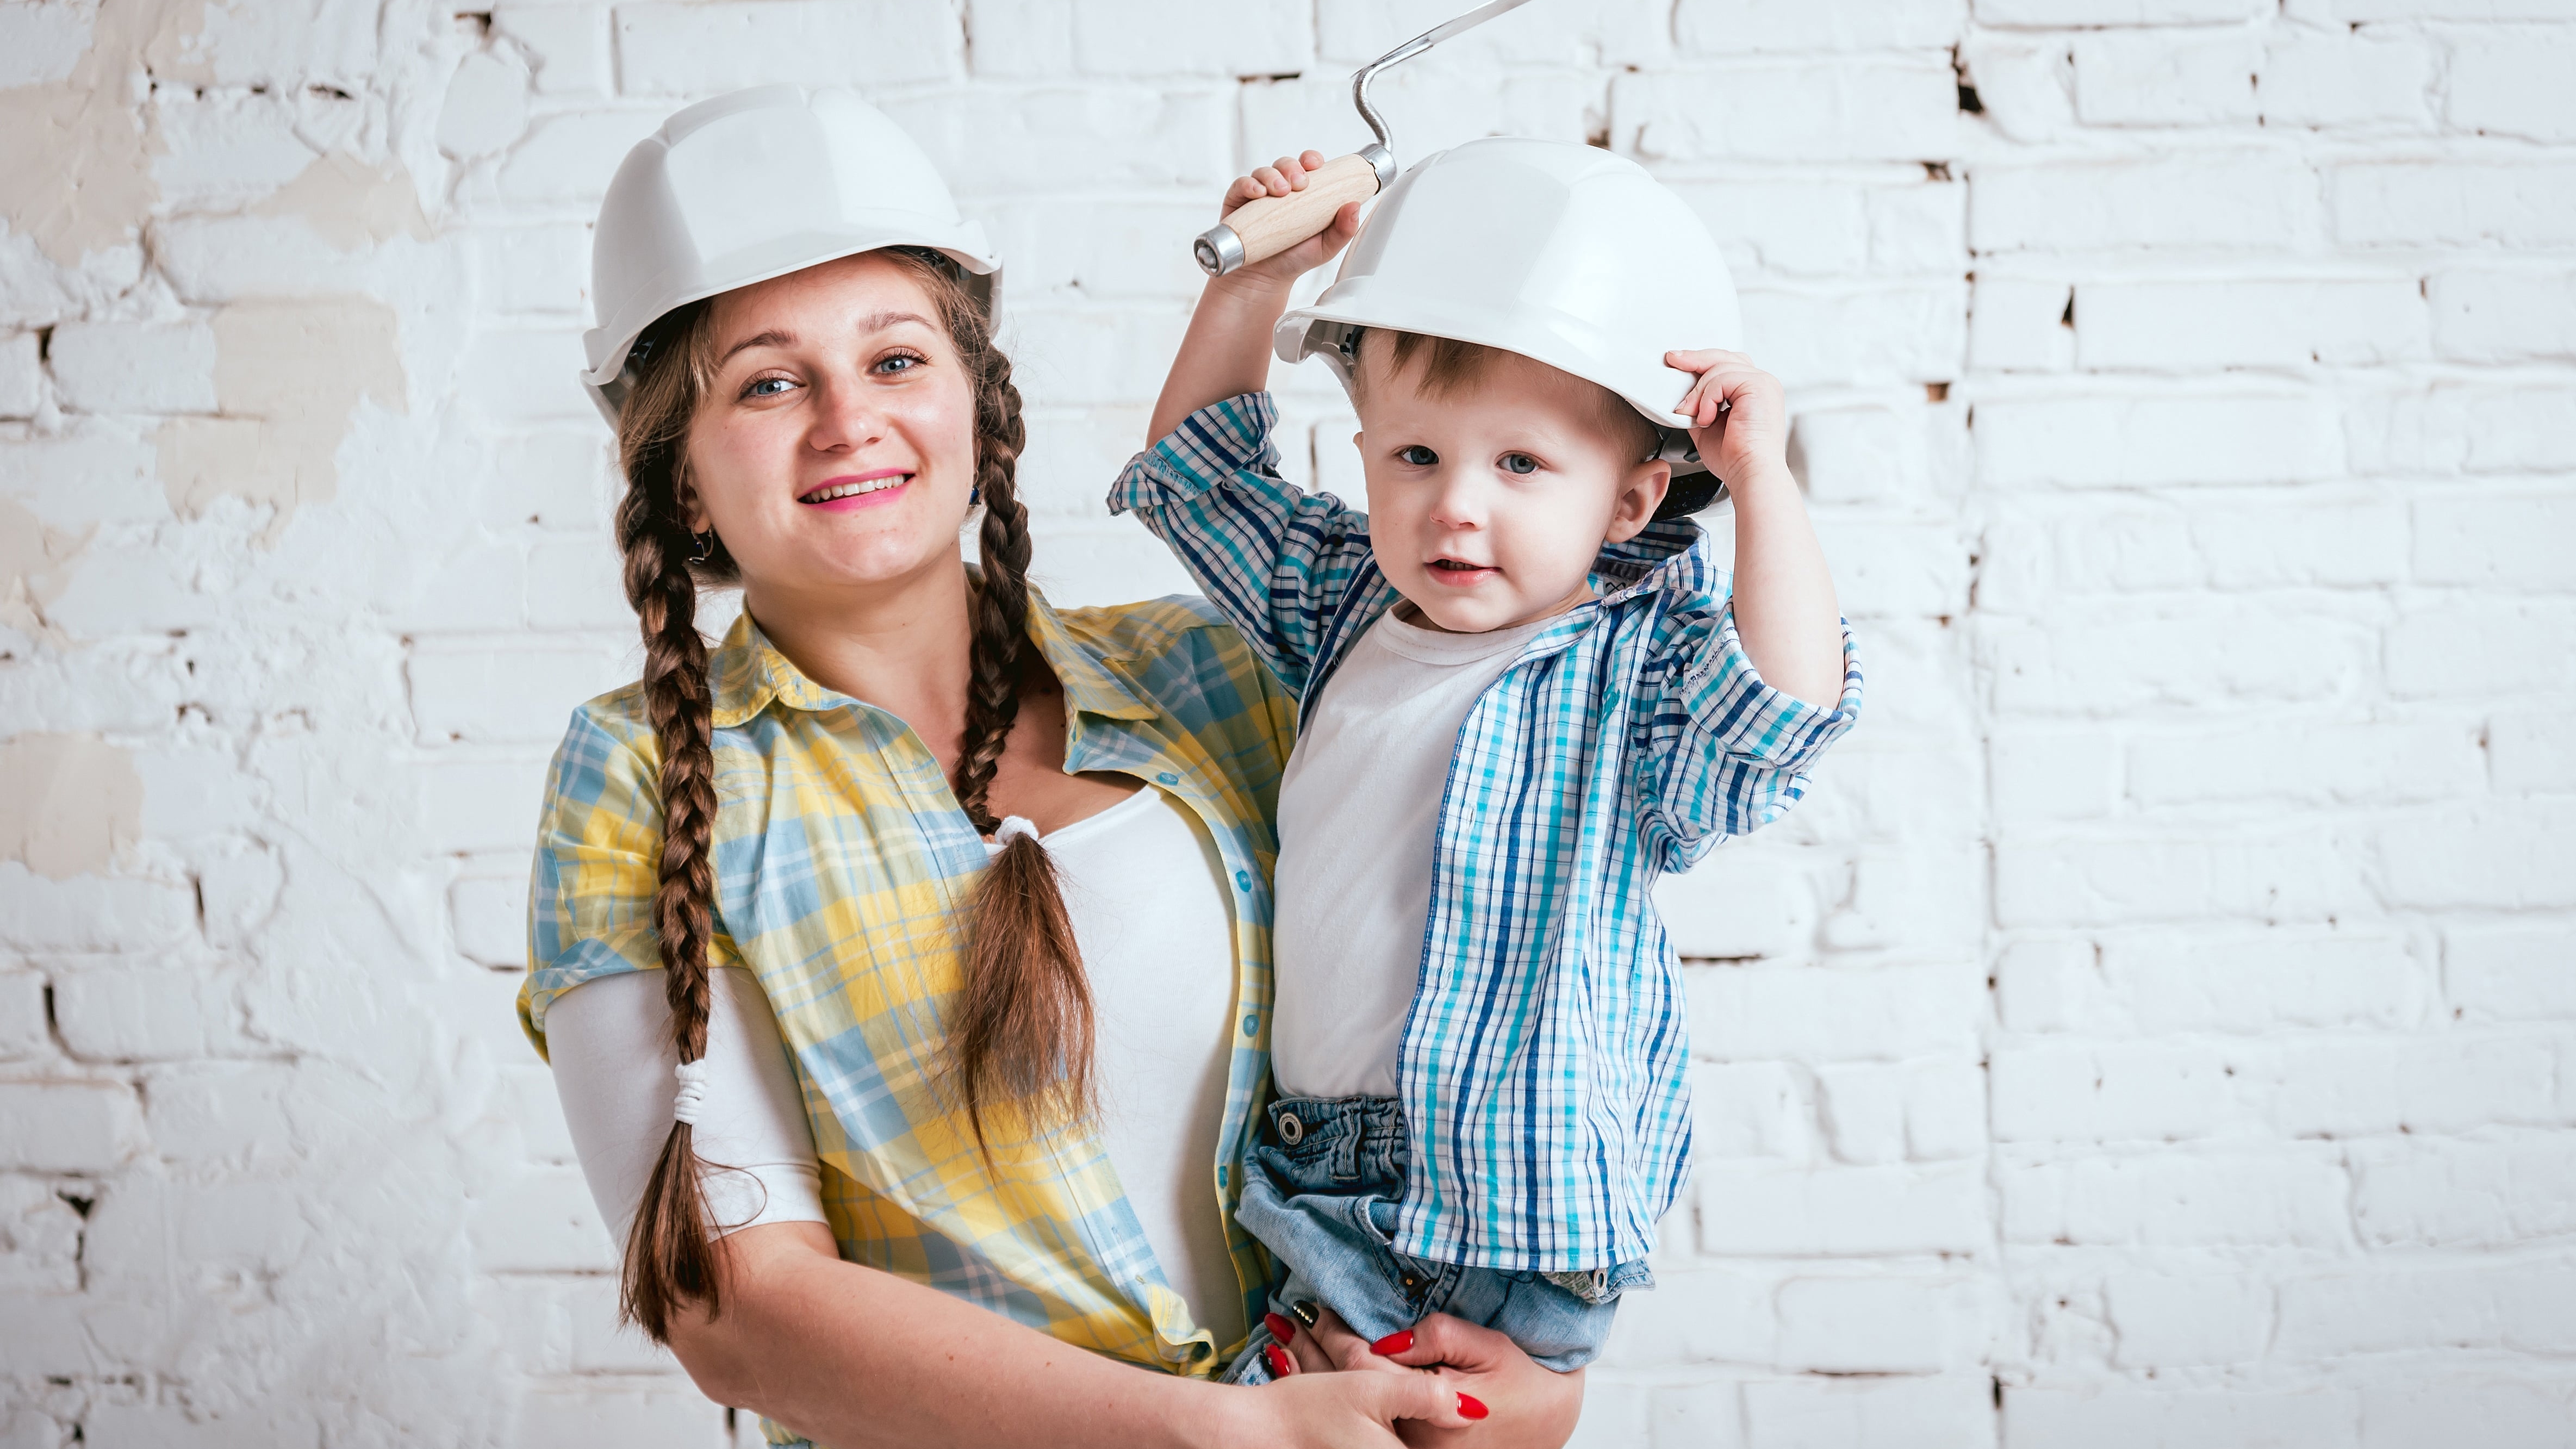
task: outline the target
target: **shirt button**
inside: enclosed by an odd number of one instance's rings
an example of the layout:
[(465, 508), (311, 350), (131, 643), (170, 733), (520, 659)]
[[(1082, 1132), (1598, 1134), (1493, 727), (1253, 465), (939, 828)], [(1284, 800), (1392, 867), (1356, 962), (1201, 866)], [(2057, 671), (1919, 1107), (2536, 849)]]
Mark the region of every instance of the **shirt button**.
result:
[(1247, 1014), (1242, 1021), (1242, 1031), (1248, 1038), (1257, 1034), (1257, 1014)]
[(1157, 782), (1165, 786), (1178, 785), (1179, 778), (1176, 773), (1165, 771), (1157, 774), (1156, 778)]
[(1235, 874), (1235, 881), (1239, 889), (1249, 892), (1252, 884), (1248, 871), (1238, 870)]

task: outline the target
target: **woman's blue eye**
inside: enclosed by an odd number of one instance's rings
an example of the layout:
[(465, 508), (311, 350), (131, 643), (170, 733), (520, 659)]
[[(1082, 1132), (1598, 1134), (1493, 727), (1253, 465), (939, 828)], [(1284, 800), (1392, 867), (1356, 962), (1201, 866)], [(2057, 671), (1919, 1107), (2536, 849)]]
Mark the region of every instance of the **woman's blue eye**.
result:
[(793, 385), (790, 380), (776, 377), (755, 379), (745, 390), (746, 396), (774, 396)]
[(875, 365), (875, 369), (882, 373), (913, 369), (922, 363), (923, 359), (905, 354), (897, 354), (882, 359)]
[(1437, 454), (1433, 450), (1421, 445), (1412, 445), (1400, 451), (1397, 456), (1400, 461), (1412, 466), (1423, 467), (1436, 465), (1439, 460)]
[(1525, 475), (1537, 471), (1539, 464), (1535, 459), (1524, 453), (1514, 452), (1503, 455), (1498, 464), (1507, 472), (1520, 475)]

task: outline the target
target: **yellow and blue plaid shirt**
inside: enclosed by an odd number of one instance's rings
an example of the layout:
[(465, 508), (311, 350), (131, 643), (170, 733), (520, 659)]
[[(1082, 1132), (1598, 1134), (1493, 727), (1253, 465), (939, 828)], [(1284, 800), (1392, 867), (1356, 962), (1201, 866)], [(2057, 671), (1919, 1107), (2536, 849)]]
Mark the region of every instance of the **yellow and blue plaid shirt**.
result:
[[(994, 1309), (1079, 1348), (1197, 1375), (1226, 1364), (1240, 1345), (1213, 1343), (1159, 1266), (1099, 1139), (1080, 1127), (1037, 1127), (1011, 1113), (988, 1118), (991, 1164), (936, 1079), (946, 1058), (942, 1012), (962, 979), (955, 922), (988, 855), (931, 752), (900, 718), (811, 682), (743, 616), (710, 660), (716, 776), (714, 963), (749, 967), (764, 989), (795, 1067), (816, 1144), (826, 1214), (842, 1255)], [(1245, 1129), (1268, 1074), (1271, 891), (1276, 786), (1292, 742), (1293, 705), (1237, 632), (1201, 599), (1057, 612), (1032, 592), (1029, 632), (1066, 693), (1067, 771), (1113, 771), (1159, 785), (1199, 819), (1219, 852), (1234, 890), (1235, 957), (1207, 968), (1233, 972), (1235, 995), (1225, 1117), (1206, 1210), (1224, 1214), (1247, 1322), (1259, 1317), (1265, 1263), (1233, 1219)], [(657, 786), (660, 755), (639, 684), (582, 705), (554, 759), (532, 877), (531, 970), (520, 996), (521, 1022), (542, 1053), (548, 1004), (585, 980), (660, 966), (652, 911), (663, 817)]]

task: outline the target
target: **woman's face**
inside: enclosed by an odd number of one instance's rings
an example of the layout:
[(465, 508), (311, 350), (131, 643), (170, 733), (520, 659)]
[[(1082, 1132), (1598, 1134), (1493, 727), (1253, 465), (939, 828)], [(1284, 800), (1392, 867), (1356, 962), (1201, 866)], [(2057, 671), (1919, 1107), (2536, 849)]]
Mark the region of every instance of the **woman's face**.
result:
[(957, 558), (957, 536), (969, 508), (976, 467), (973, 388), (933, 303), (913, 274), (879, 254), (860, 254), (727, 293), (714, 300), (708, 323), (716, 372), (690, 428), (687, 446), (693, 529), (714, 529), (739, 567), (751, 601), (898, 582)]

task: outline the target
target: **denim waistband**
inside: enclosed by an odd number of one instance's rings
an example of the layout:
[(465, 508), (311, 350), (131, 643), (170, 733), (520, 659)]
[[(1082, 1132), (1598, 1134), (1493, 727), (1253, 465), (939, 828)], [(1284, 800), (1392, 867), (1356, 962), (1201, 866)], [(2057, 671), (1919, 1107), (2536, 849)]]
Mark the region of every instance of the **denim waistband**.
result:
[(1361, 1149), (1403, 1145), (1408, 1139), (1400, 1101), (1393, 1097), (1363, 1096), (1325, 1098), (1285, 1096), (1273, 1100), (1267, 1108), (1268, 1136), (1279, 1144), (1293, 1148), (1309, 1144), (1348, 1139)]

